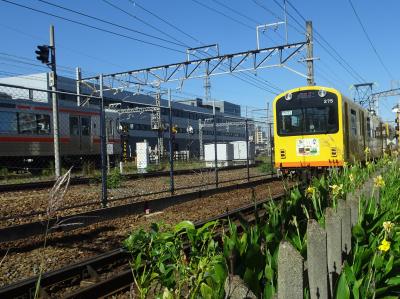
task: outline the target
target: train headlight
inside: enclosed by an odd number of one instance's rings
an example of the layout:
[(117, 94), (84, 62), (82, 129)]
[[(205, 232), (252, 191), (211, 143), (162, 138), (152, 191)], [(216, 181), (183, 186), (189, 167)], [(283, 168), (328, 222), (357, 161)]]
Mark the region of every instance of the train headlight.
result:
[(285, 99), (288, 101), (290, 101), (291, 100), (293, 95), (291, 94), (293, 93), (288, 93), (285, 95)]
[(319, 90), (318, 93), (319, 96), (323, 98), (324, 97), (326, 96), (326, 91), (324, 90)]

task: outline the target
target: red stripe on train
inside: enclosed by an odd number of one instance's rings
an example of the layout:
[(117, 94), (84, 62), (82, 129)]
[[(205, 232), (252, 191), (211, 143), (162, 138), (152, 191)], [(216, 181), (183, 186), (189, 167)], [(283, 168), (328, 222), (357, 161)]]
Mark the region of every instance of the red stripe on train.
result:
[[(53, 137), (26, 137), (6, 136), (0, 136), (0, 142), (38, 142), (49, 143), (53, 143)], [(70, 138), (66, 137), (61, 137), (59, 142), (66, 143), (70, 142)]]

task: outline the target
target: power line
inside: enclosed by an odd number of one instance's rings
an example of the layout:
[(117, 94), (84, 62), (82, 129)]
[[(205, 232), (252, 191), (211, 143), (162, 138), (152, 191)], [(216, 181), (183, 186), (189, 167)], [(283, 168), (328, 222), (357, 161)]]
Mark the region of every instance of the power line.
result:
[(383, 67), (387, 73), (389, 77), (393, 80), (394, 78), (391, 73), (387, 67), (384, 63), (382, 59), (368, 34), (353, 4), (351, 0), (348, 0), (357, 19), (362, 29), (370, 44), (380, 63)]
[(54, 14), (37, 9), (7, 0), (0, 0), (0, 1), (8, 3), (13, 5), (16, 6), (39, 13), (50, 16), (69, 22), (76, 24), (99, 31), (111, 34), (117, 36), (122, 37), (145, 44), (154, 46), (175, 52), (184, 53), (186, 53), (185, 52), (158, 44), (152, 42), (146, 41), (122, 34), (102, 28), (84, 23), (79, 21), (77, 21), (64, 17)]
[[(149, 14), (165, 23), (173, 28), (178, 31), (204, 46), (205, 44), (201, 41), (199, 40), (195, 37), (189, 34), (182, 30), (178, 27), (164, 19), (142, 6), (136, 2), (131, 0), (127, 0), (130, 2), (135, 6), (139, 7), (140, 8)], [(270, 87), (279, 91), (281, 91), (281, 89), (280, 88), (275, 86), (271, 83), (263, 79), (255, 78), (246, 73), (243, 73), (238, 75), (231, 73), (232, 76), (238, 79), (247, 83), (248, 83), (248, 81), (241, 78), (240, 75), (242, 75), (250, 80), (252, 80), (252, 82), (256, 82), (261, 84), (265, 84)], [(275, 92), (268, 90), (263, 87), (260, 88), (271, 93), (276, 94)], [(130, 14), (127, 15), (129, 15), (133, 18), (137, 18), (136, 17)], [(120, 10), (121, 9), (112, 5), (115, 8)], [(107, 3), (109, 2), (105, 0), (104, 0), (103, 1)], [(199, 52), (203, 55), (205, 53)], [(199, 58), (198, 56), (194, 55), (195, 57)], [(180, 42), (182, 41), (177, 40)], [(254, 84), (250, 84), (253, 85), (254, 87)]]
[[(359, 82), (365, 82), (365, 79), (346, 61), (330, 43), (315, 29), (314, 28), (315, 35), (314, 40), (333, 58), (355, 79)], [(301, 17), (304, 22), (306, 22), (306, 20), (304, 16), (300, 13), (296, 7), (287, 0), (286, 1), (293, 10)], [(320, 41), (319, 43), (319, 41), (320, 38), (337, 56), (336, 58)], [(298, 26), (302, 27), (302, 26), (295, 17), (293, 17), (290, 13), (286, 13), (298, 24)], [(275, 0), (274, 1), (275, 3), (283, 9), (283, 6)], [(340, 59), (341, 61), (338, 60)]]

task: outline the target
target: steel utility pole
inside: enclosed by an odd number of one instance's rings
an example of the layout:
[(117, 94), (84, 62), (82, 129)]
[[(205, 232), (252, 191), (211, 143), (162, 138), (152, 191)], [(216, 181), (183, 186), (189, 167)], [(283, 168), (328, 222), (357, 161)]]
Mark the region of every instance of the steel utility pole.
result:
[(313, 52), (313, 37), (312, 22), (310, 21), (306, 21), (306, 27), (308, 43), (307, 44), (307, 60), (306, 58), (307, 66), (307, 84), (311, 86), (315, 85), (314, 78), (314, 72), (313, 59), (314, 61)]
[(52, 90), (52, 100), (53, 122), (54, 151), (55, 169), (55, 174), (56, 178), (60, 177), (61, 173), (60, 158), (59, 133), (59, 122), (58, 118), (59, 114), (58, 107), (58, 96), (56, 92), (57, 90), (57, 82), (56, 63), (55, 46), (54, 27), (52, 24), (50, 27), (50, 40), (51, 60), (51, 64), (50, 83)]

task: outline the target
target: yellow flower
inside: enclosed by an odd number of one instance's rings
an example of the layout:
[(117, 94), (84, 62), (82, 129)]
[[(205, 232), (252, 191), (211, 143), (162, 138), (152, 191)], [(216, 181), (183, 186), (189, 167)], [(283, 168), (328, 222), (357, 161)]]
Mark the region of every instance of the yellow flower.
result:
[(381, 243), (382, 244), (378, 246), (378, 248), (380, 251), (387, 252), (390, 248), (391, 242), (390, 242), (385, 239), (383, 239)]
[(346, 168), (348, 167), (348, 162), (344, 161), (343, 163), (343, 167)]
[(371, 151), (369, 147), (366, 147), (364, 151), (366, 155), (370, 154)]
[(315, 194), (316, 190), (316, 188), (311, 186), (309, 186), (306, 190), (306, 195), (307, 197), (311, 197)]
[(350, 181), (353, 182), (354, 180), (354, 176), (355, 175), (351, 174), (349, 176)]
[(381, 175), (380, 175), (375, 178), (374, 179), (374, 183), (375, 187), (379, 187), (378, 188), (385, 186), (385, 183)]
[(394, 225), (393, 223), (389, 221), (385, 221), (384, 223), (383, 221), (383, 226), (384, 230), (388, 233), (391, 233), (389, 232), (393, 229)]
[(335, 185), (330, 185), (330, 187), (332, 190), (333, 195), (337, 196), (338, 195), (342, 192), (343, 184), (338, 185), (334, 184)]

